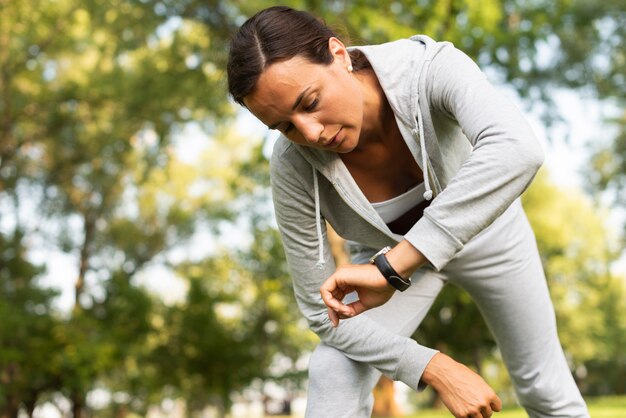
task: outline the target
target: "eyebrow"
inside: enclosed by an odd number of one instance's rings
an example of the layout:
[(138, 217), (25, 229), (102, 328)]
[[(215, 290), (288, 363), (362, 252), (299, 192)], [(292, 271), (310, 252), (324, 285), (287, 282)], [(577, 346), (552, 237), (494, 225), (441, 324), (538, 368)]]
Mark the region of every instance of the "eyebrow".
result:
[[(307, 87), (306, 89), (302, 91), (298, 97), (296, 99), (291, 109), (292, 110), (294, 110), (299, 106), (307, 92), (309, 91), (311, 87)], [(279, 122), (272, 125), (268, 126), (269, 129), (277, 129), (275, 128), (283, 122)]]

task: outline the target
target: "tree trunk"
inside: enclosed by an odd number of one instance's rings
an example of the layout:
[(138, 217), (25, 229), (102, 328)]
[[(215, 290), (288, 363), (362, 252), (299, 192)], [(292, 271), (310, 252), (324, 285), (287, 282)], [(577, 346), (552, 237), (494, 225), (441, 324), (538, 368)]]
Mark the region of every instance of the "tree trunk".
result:
[(77, 392), (73, 392), (71, 396), (72, 408), (72, 418), (85, 418), (84, 411), (84, 398), (81, 394)]
[(84, 224), (84, 241), (80, 252), (79, 269), (79, 273), (75, 285), (75, 304), (74, 309), (80, 309), (80, 297), (83, 291), (86, 273), (89, 267), (89, 250), (95, 229), (95, 221), (88, 215), (83, 216)]
[(394, 417), (401, 416), (402, 412), (395, 399), (395, 394), (394, 381), (385, 376), (381, 376), (373, 392), (374, 394), (374, 400), (373, 415), (385, 417)]
[(115, 414), (115, 418), (126, 418), (128, 414), (128, 406), (124, 404), (117, 406)]
[(4, 368), (0, 370), (0, 385), (3, 387), (8, 389), (5, 398), (5, 402), (1, 411), (0, 412), (0, 418), (17, 418), (18, 416), (20, 400), (18, 396), (13, 392), (10, 391), (15, 390), (9, 386), (18, 379), (19, 371), (19, 366), (15, 363), (10, 363)]
[(19, 403), (16, 396), (12, 394), (6, 396), (6, 402), (1, 412), (0, 418), (17, 418), (19, 410)]
[(327, 223), (327, 233), (332, 255), (333, 255), (334, 260), (337, 267), (351, 263), (350, 262), (350, 257), (347, 250), (346, 245), (346, 241), (337, 234), (331, 226)]
[(28, 417), (32, 418), (33, 416), (37, 401), (39, 397), (39, 392), (35, 390), (34, 390), (30, 392), (30, 396), (26, 399), (24, 399), (23, 403), (26, 409), (26, 414), (27, 412)]

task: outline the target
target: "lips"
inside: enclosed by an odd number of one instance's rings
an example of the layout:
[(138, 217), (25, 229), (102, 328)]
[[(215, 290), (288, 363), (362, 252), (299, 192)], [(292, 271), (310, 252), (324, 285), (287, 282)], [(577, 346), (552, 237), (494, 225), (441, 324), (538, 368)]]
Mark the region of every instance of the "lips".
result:
[(327, 147), (331, 147), (337, 143), (337, 139), (339, 134), (342, 130), (344, 128), (340, 128), (340, 130), (333, 136), (329, 142), (324, 145)]

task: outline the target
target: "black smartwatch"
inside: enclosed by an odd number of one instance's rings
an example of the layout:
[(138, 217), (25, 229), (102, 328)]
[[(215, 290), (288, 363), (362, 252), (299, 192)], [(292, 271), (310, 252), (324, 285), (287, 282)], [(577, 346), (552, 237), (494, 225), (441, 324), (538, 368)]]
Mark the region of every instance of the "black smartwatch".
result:
[(392, 287), (400, 291), (405, 291), (411, 284), (411, 279), (404, 279), (395, 271), (386, 258), (385, 254), (391, 250), (391, 247), (387, 246), (376, 253), (370, 260), (370, 264), (375, 264), (381, 273)]

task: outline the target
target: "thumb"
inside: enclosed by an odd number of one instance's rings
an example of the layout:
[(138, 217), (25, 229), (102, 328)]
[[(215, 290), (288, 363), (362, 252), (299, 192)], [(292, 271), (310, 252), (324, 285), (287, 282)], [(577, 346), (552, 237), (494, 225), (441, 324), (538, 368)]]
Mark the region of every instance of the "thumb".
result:
[(333, 326), (333, 327), (337, 327), (339, 323), (339, 317), (337, 313), (333, 309), (329, 308), (327, 308), (328, 312), (328, 316)]
[(349, 316), (354, 316), (359, 314), (369, 309), (360, 299), (356, 301), (346, 305), (350, 312)]

